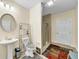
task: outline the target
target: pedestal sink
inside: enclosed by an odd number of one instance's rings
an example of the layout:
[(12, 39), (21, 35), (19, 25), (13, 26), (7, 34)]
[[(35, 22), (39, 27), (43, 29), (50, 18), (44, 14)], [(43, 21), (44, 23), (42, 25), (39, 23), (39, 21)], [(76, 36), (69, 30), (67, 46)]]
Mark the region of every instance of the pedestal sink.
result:
[(7, 48), (7, 59), (13, 59), (13, 44), (19, 40), (17, 39), (7, 39), (3, 40), (0, 40), (0, 45), (6, 46)]

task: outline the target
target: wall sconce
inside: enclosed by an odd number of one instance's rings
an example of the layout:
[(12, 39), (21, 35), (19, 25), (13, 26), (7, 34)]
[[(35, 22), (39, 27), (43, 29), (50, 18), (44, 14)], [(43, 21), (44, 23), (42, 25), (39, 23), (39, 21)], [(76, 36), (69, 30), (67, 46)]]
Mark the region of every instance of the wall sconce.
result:
[(11, 6), (10, 9), (12, 11), (14, 11), (14, 7)]
[(13, 11), (14, 9), (14, 7), (9, 5), (10, 4), (5, 3), (1, 0), (0, 3), (0, 5), (1, 7), (7, 9), (5, 10)]
[(4, 4), (1, 0), (0, 2), (0, 6), (4, 6)]
[(9, 4), (5, 4), (5, 8), (8, 9), (10, 8)]

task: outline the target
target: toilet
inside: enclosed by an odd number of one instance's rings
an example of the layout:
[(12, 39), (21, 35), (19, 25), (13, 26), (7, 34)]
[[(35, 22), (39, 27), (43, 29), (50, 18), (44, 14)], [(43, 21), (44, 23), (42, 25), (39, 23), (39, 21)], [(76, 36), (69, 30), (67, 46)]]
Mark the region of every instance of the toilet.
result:
[(24, 38), (23, 41), (24, 46), (26, 51), (25, 52), (25, 56), (34, 57), (33, 51), (34, 53), (35, 48), (33, 44), (28, 38)]

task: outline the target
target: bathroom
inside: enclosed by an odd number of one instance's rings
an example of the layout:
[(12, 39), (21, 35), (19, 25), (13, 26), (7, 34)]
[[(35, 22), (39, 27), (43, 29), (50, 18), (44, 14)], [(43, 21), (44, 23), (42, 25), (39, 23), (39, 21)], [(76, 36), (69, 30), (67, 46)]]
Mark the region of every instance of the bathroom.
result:
[[(0, 41), (6, 41), (4, 42), (0, 42), (0, 59), (13, 59), (13, 58), (15, 59), (15, 48), (19, 48), (22, 52), (23, 49), (24, 52), (22, 53), (25, 53), (23, 45), (24, 41), (21, 39), (26, 38), (27, 34), (29, 38), (35, 48), (36, 49), (34, 50), (39, 52), (34, 54), (36, 54), (35, 57), (37, 56), (37, 58), (36, 59), (39, 57), (39, 58), (44, 59), (50, 59), (48, 58), (44, 55), (43, 54), (43, 53), (48, 50), (47, 49), (50, 45), (50, 44), (62, 47), (69, 48), (71, 50), (75, 50), (78, 54), (78, 40), (77, 36), (78, 37), (77, 33), (78, 31), (77, 27), (78, 25), (77, 26), (78, 22), (77, 24), (78, 18), (77, 20), (78, 14), (77, 16), (78, 10), (78, 1), (76, 0), (50, 0), (50, 1), (48, 0), (33, 0), (35, 1), (31, 0), (0, 0)], [(7, 15), (12, 17), (12, 20), (11, 21), (7, 19), (7, 22), (6, 20), (2, 20), (7, 18), (9, 17), (3, 18), (3, 17)], [(10, 39), (13, 39), (15, 41), (17, 42), (13, 42), (10, 46), (10, 44), (5, 42)], [(48, 4), (48, 2), (52, 1), (53, 1), (53, 4)], [(24, 29), (20, 27), (23, 26), (24, 26)], [(18, 58), (22, 59), (20, 54), (20, 57)], [(76, 59), (78, 58), (73, 57)], [(13, 49), (8, 49), (11, 48)], [(33, 59), (35, 58), (30, 58)], [(72, 5), (71, 3), (72, 1)], [(27, 57), (26, 59), (28, 59)]]

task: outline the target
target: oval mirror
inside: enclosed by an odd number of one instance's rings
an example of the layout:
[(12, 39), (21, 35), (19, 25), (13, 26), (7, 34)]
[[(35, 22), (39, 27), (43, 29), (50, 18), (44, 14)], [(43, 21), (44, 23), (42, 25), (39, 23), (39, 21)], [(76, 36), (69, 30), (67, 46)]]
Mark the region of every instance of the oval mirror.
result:
[(15, 30), (16, 26), (16, 24), (15, 20), (13, 16), (9, 14), (5, 14), (1, 16), (1, 20), (0, 21), (2, 23), (0, 23), (3, 30), (7, 32), (11, 32), (11, 31)]

